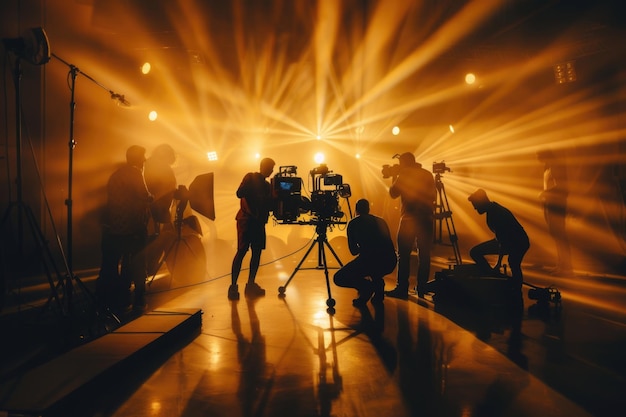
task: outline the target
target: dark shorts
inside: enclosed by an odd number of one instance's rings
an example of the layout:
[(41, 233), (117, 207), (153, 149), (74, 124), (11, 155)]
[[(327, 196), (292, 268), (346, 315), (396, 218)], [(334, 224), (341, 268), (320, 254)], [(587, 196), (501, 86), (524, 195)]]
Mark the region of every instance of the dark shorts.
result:
[(248, 247), (261, 249), (265, 249), (266, 245), (266, 238), (265, 223), (260, 222), (252, 219), (237, 219), (237, 227), (238, 249), (247, 249)]

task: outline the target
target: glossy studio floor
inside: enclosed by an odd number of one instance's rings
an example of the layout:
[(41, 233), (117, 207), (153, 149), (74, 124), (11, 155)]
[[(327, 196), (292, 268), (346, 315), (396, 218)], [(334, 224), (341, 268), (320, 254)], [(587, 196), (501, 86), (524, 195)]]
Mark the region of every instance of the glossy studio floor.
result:
[[(244, 297), (242, 284), (240, 301), (227, 300), (228, 275), (205, 281), (161, 272), (151, 281), (147, 312), (119, 315), (120, 325), (103, 316), (106, 331), (90, 336), (81, 329), (80, 342), (67, 349), (67, 318), (59, 318), (44, 285), (39, 298), (20, 306), (6, 305), (2, 317), (3, 343), (0, 415), (127, 416), (547, 416), (623, 415), (626, 387), (626, 329), (624, 277), (591, 276), (579, 271), (575, 277), (554, 277), (528, 265), (526, 279), (543, 288), (557, 283), (562, 300), (559, 312), (551, 301), (547, 315), (526, 311), (522, 325), (522, 343), (518, 349), (509, 345), (510, 330), (487, 286), (473, 285), (466, 297), (491, 297), (492, 306), (479, 311), (464, 304), (440, 306), (430, 293), (423, 301), (413, 294), (406, 300), (386, 298), (382, 307), (353, 308), (354, 291), (329, 284), (335, 311), (328, 308), (329, 296), (324, 270), (314, 252), (303, 259), (301, 253), (261, 267), (257, 281), (267, 290), (267, 296), (250, 301)], [(433, 257), (433, 272), (447, 269), (445, 258)], [(79, 278), (86, 288), (93, 284), (94, 276)], [(180, 314), (189, 316), (172, 325), (167, 321)], [(293, 279), (288, 282), (276, 269), (291, 272)], [(327, 265), (332, 278), (334, 260), (327, 254)], [(394, 276), (387, 276), (387, 289), (394, 286)], [(243, 271), (239, 284), (245, 283), (248, 271)], [(537, 302), (526, 297), (526, 308)]]

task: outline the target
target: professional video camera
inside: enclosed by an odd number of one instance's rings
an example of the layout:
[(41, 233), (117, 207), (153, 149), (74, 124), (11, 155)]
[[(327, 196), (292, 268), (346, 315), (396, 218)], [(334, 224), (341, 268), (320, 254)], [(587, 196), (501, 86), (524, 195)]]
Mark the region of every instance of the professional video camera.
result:
[(313, 187), (310, 199), (302, 195), (302, 179), (297, 176), (297, 166), (281, 166), (278, 173), (272, 179), (272, 185), (276, 198), (276, 203), (273, 212), (275, 219), (283, 223), (294, 223), (301, 222), (300, 216), (309, 212), (314, 221), (323, 221), (329, 223), (339, 222), (344, 215), (340, 207), (339, 198), (349, 198), (351, 193), (349, 184), (344, 184), (342, 175), (333, 173), (323, 164), (310, 171)]
[[(389, 165), (390, 164), (386, 164), (382, 166), (382, 170), (381, 171), (384, 179), (398, 176), (400, 172), (400, 168), (399, 164)], [(400, 155), (399, 154), (395, 154), (392, 158), (397, 159), (399, 159)]]
[(277, 220), (282, 221), (287, 223), (296, 221), (300, 214), (306, 212), (310, 203), (306, 198), (301, 195), (302, 183), (302, 179), (297, 176), (297, 166), (281, 166), (278, 173), (271, 180), (276, 202), (273, 212), (274, 216)]
[(400, 170), (400, 166), (397, 164), (392, 165), (384, 164), (382, 168), (382, 174), (384, 179), (394, 177), (399, 175)]
[(339, 221), (344, 215), (340, 208), (339, 197), (349, 198), (351, 193), (349, 184), (344, 184), (342, 175), (333, 173), (329, 171), (327, 165), (321, 164), (320, 166), (313, 169), (310, 172), (313, 182), (313, 190), (311, 196), (311, 205), (310, 210), (313, 216), (321, 220)]
[(432, 173), (435, 174), (442, 174), (447, 171), (452, 172), (450, 168), (446, 166), (445, 161), (440, 161), (442, 162), (433, 162)]
[[(388, 164), (384, 164), (381, 171), (384, 179), (393, 177), (398, 176), (400, 172), (400, 168), (399, 164), (390, 165)], [(432, 168), (432, 174), (442, 174), (446, 172), (446, 171), (451, 172), (450, 168), (446, 166), (445, 161), (439, 162), (434, 162)], [(395, 158), (399, 158), (399, 154), (397, 154), (392, 157)]]

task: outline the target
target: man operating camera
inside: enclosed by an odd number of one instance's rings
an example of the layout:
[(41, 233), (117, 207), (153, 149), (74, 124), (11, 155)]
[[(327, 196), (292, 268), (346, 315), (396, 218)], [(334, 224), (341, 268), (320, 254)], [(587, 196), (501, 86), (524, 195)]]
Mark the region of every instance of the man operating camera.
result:
[(408, 299), (408, 291), (410, 268), (410, 258), (412, 249), (416, 246), (418, 253), (417, 284), (416, 290), (419, 297), (423, 298), (430, 273), (430, 257), (433, 240), (433, 218), (437, 191), (433, 175), (419, 164), (412, 153), (407, 152), (399, 155), (399, 164), (392, 181), (389, 191), (391, 198), (401, 198), (401, 216), (397, 236), (398, 264), (396, 287), (392, 290), (384, 292), (388, 296), (403, 299)]

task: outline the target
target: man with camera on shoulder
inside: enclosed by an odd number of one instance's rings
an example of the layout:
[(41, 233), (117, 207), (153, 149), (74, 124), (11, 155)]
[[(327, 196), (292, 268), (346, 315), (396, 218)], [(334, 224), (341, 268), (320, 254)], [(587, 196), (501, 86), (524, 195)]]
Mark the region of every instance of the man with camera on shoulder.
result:
[(434, 229), (434, 210), (437, 193), (435, 182), (432, 173), (422, 167), (415, 159), (413, 153), (407, 152), (399, 155), (399, 165), (392, 167), (383, 167), (383, 174), (385, 178), (391, 169), (392, 183), (389, 189), (391, 198), (401, 198), (401, 214), (397, 237), (398, 265), (396, 286), (393, 290), (384, 292), (388, 296), (403, 299), (408, 299), (408, 291), (410, 268), (410, 258), (412, 249), (416, 246), (418, 254), (417, 283), (416, 289), (418, 296), (423, 299), (430, 272), (430, 260)]

